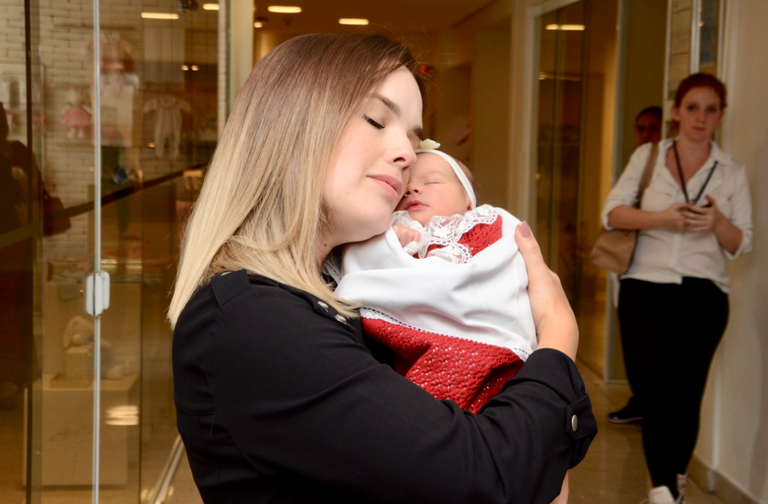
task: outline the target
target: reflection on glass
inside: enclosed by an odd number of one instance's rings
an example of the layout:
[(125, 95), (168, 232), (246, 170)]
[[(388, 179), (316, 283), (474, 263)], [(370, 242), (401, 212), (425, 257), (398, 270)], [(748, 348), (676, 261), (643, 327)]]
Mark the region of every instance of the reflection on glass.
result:
[(718, 70), (719, 34), (720, 10), (720, 0), (702, 0), (699, 28), (700, 45), (699, 58), (699, 71), (717, 76)]
[(539, 74), (538, 80), (537, 183), (537, 237), (548, 264), (558, 275), (577, 316), (581, 332), (579, 359), (599, 373), (603, 372), (605, 357), (605, 324), (606, 274), (590, 262), (589, 255), (602, 226), (599, 217), (602, 202), (610, 189), (612, 145), (605, 140), (605, 132), (613, 131), (613, 117), (608, 108), (615, 95), (615, 81), (609, 77), (614, 70), (610, 55), (615, 47), (616, 3), (611, 0), (590, 0), (576, 3), (541, 17)]
[(693, 8), (691, 0), (673, 0), (670, 27), (669, 58), (667, 98), (673, 99), (680, 82), (690, 74), (691, 58), (691, 36)]
[[(100, 1), (100, 36), (94, 39), (92, 2), (71, 1), (65, 16), (56, 2), (26, 2), (31, 23), (25, 27), (25, 0), (0, 0), (4, 17), (21, 21), (0, 24), (0, 226), (0, 502), (91, 502), (93, 490), (92, 473), (94, 379), (101, 384), (100, 482), (102, 499), (112, 502), (139, 502), (157, 483), (176, 439), (170, 352), (171, 334), (164, 317), (179, 247), (180, 226), (200, 188), (204, 169), (217, 142), (217, 11), (182, 9), (176, 0)], [(94, 251), (101, 250), (101, 268), (111, 274), (111, 307), (101, 316), (101, 375), (94, 377), (94, 319), (83, 312), (83, 281), (94, 269)], [(176, 14), (172, 20), (142, 18), (144, 10)], [(101, 144), (94, 145), (95, 118), (101, 117)], [(100, 75), (95, 76), (94, 49), (100, 50)], [(94, 202), (97, 182), (104, 197)], [(93, 205), (101, 206), (101, 219), (97, 222)], [(101, 103), (98, 111), (93, 107), (97, 93)], [(97, 173), (96, 153), (103, 160)]]
[[(575, 292), (576, 244), (578, 225), (578, 205), (582, 76), (582, 50), (584, 34), (582, 30), (546, 30), (541, 30), (540, 50), (537, 195), (537, 233), (546, 259), (553, 269), (557, 272), (572, 303)], [(541, 22), (542, 26), (583, 25), (583, 3), (578, 3), (543, 16)]]

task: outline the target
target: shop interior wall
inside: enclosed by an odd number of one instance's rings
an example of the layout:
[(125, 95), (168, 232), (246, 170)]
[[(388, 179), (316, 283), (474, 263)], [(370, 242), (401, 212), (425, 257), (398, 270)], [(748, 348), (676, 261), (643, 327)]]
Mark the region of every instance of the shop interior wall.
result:
[[(88, 201), (93, 182), (94, 148), (90, 137), (68, 139), (68, 128), (60, 123), (61, 116), (68, 107), (68, 92), (79, 89), (86, 97), (86, 104), (90, 105), (92, 66), (90, 47), (92, 34), (92, 0), (56, 0), (56, 2), (40, 2), (40, 59), (43, 69), (43, 100), (45, 112), (43, 135), (43, 158), (38, 160), (46, 188), (52, 196), (61, 198), (66, 208)], [(186, 55), (194, 55), (197, 65), (216, 65), (216, 32), (184, 25), (173, 30), (169, 21), (149, 21), (142, 25), (142, 2), (127, 3), (116, 0), (102, 0), (101, 19), (103, 32), (108, 35), (119, 33), (119, 37), (130, 45), (133, 58), (147, 67), (153, 64), (178, 66), (178, 73)], [(134, 169), (145, 181), (185, 167), (185, 160), (174, 162), (156, 160), (141, 149), (145, 134), (152, 135), (152, 125), (147, 123), (148, 133), (144, 131), (145, 122), (142, 107), (136, 107), (134, 122), (134, 148), (125, 149), (124, 160), (127, 169)], [(72, 218), (72, 230), (45, 239), (45, 256), (47, 261), (79, 259), (88, 255), (88, 222), (85, 215)], [(4, 17), (8, 30), (6, 56), (23, 62), (24, 23), (22, 14)], [(206, 104), (205, 100), (197, 100), (197, 112), (202, 116), (216, 111), (201, 110)], [(162, 47), (144, 47), (148, 36), (162, 43)], [(19, 3), (11, 0), (0, 0), (0, 7)]]
[(730, 0), (726, 14), (725, 80), (729, 87), (729, 103), (722, 135), (724, 148), (746, 167), (751, 191), (754, 229), (753, 251), (729, 264), (729, 275), (732, 281), (729, 324), (713, 366), (702, 412), (702, 420), (706, 428), (702, 432), (696, 454), (705, 464), (757, 502), (768, 503), (768, 369), (768, 341), (766, 337), (768, 285), (768, 202), (761, 195), (768, 191), (768, 97), (765, 92), (768, 75), (768, 52), (755, 49), (768, 47), (768, 33), (765, 29), (765, 21), (768, 17), (768, 3), (761, 0)]

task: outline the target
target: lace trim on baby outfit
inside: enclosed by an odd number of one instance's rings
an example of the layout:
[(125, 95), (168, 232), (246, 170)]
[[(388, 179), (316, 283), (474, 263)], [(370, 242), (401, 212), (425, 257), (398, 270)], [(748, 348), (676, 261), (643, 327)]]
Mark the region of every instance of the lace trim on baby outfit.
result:
[[(472, 256), (469, 247), (458, 242), (462, 236), (478, 224), (493, 224), (498, 215), (491, 205), (482, 205), (461, 215), (445, 216), (434, 216), (421, 232), (421, 238), (417, 245), (408, 244), (407, 252), (421, 259), (428, 257), (439, 257), (454, 264), (465, 264)], [(437, 245), (441, 247), (433, 250), (429, 250), (432, 245)]]

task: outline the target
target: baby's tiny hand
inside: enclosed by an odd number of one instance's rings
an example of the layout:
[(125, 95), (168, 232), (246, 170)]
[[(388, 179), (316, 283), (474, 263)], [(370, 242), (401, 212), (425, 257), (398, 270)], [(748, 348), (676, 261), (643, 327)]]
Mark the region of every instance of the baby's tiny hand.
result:
[(405, 247), (409, 243), (413, 242), (417, 242), (420, 240), (421, 236), (420, 232), (416, 230), (400, 224), (395, 224), (392, 226), (400, 242), (401, 246)]

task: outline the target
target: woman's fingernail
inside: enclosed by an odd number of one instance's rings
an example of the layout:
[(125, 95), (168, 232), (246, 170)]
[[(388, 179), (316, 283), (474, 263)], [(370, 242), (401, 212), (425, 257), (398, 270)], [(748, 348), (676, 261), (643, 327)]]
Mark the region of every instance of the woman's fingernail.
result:
[(521, 235), (525, 238), (527, 238), (532, 236), (532, 232), (527, 222), (523, 221), (520, 225), (521, 229)]

